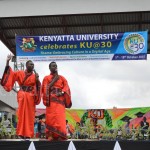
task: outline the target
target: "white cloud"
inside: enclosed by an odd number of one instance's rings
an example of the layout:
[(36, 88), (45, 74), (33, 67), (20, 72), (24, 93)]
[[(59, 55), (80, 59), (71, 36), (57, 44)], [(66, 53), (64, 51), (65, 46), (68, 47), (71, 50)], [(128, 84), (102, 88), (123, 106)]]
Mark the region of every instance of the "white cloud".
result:
[[(59, 74), (63, 75), (67, 79), (71, 89), (73, 106), (72, 108), (84, 108), (82, 109), (89, 108), (111, 108), (114, 106), (119, 107), (144, 107), (150, 105), (150, 68), (149, 70), (150, 62), (150, 57), (148, 54), (148, 61), (139, 61), (141, 60), (135, 61), (65, 61), (57, 62)], [(49, 70), (48, 68), (49, 62), (40, 62), (35, 64), (35, 70), (39, 73), (41, 81), (45, 75), (49, 75)], [(6, 57), (10, 52), (0, 43), (0, 55), (1, 53), (0, 66), (1, 69), (0, 74), (0, 78), (3, 72), (6, 61)], [(36, 107), (44, 107), (42, 103)]]

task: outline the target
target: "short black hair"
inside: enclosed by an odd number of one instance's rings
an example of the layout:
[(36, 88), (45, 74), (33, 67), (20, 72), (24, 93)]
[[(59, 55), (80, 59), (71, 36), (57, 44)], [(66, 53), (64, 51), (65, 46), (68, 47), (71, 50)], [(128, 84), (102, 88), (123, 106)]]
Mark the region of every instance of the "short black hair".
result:
[(52, 63), (55, 63), (55, 64), (57, 63), (53, 61), (53, 62), (52, 61), (49, 65), (49, 69), (50, 68)]
[(29, 59), (26, 63), (26, 67), (27, 66), (29, 62), (33, 62), (30, 60)]
[(76, 124), (80, 125), (80, 122), (76, 122)]

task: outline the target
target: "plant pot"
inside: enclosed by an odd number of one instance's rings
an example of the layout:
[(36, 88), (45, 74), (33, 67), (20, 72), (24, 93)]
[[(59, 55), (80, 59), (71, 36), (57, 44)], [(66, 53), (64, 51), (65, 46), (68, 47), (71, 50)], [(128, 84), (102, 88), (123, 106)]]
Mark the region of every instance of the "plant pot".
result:
[(17, 137), (15, 135), (11, 135), (11, 139), (15, 139)]
[(5, 139), (5, 135), (1, 135), (1, 139)]
[(5, 135), (6, 140), (7, 139), (11, 139), (11, 136), (9, 135)]

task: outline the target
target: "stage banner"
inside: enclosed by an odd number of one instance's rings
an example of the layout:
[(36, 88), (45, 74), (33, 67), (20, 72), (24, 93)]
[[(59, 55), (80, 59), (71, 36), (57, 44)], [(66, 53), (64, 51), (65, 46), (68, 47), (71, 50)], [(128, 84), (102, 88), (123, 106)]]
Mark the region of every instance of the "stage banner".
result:
[(21, 62), (28, 61), (26, 60), (41, 61), (46, 61), (79, 60), (143, 60), (147, 59), (147, 50), (148, 34), (147, 30), (142, 32), (132, 32), (118, 33), (96, 34), (89, 34), (67, 35), (53, 35), (31, 36), (16, 36), (16, 48), (17, 60)]
[(120, 127), (122, 127), (124, 130), (126, 125), (130, 120), (130, 129), (136, 129), (140, 128), (141, 124), (141, 122), (145, 116), (146, 118), (148, 123), (150, 124), (150, 107), (140, 107), (136, 108), (122, 108), (104, 109), (66, 109), (66, 118), (71, 125), (73, 129), (72, 130), (75, 128), (77, 122), (79, 122), (80, 123), (82, 127), (87, 126), (85, 127), (93, 125), (102, 129), (116, 129)]

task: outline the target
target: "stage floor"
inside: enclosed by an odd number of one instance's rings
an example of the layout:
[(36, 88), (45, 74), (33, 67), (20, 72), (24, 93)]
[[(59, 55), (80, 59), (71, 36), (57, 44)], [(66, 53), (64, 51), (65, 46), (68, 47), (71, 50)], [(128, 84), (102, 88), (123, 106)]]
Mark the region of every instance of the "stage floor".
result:
[[(19, 139), (0, 139), (0, 141), (49, 141), (45, 139), (31, 139), (27, 140)], [(67, 139), (69, 140), (65, 140), (68, 141), (100, 141), (97, 139)]]
[[(59, 141), (53, 142), (51, 142), (43, 140), (35, 139), (31, 139), (31, 141), (21, 141), (18, 139), (1, 139), (0, 142), (0, 150), (28, 150), (29, 147), (31, 143), (32, 140), (34, 144), (36, 149), (37, 150), (68, 150), (68, 147), (71, 140), (58, 142)], [(108, 141), (100, 140), (102, 141), (84, 140), (72, 140), (73, 143), (76, 148), (76, 150), (113, 150), (115, 145), (116, 141)], [(150, 148), (150, 141), (124, 141), (120, 140), (122, 141), (118, 141), (122, 150), (149, 150)]]

